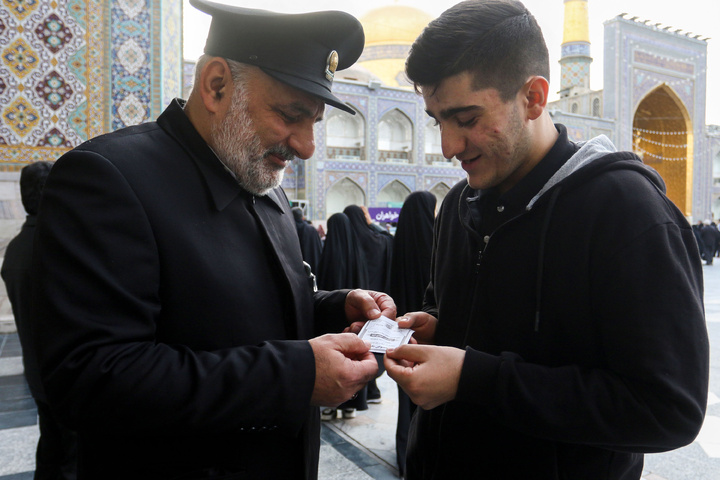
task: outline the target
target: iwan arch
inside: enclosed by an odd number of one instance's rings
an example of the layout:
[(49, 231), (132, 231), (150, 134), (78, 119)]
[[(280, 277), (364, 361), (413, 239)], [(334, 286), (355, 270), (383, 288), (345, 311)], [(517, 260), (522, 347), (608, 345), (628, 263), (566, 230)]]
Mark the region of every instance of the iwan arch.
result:
[(639, 154), (645, 163), (655, 168), (665, 181), (668, 197), (687, 215), (691, 213), (693, 184), (693, 133), (692, 122), (685, 106), (670, 86), (662, 84), (651, 91), (641, 100), (636, 109), (633, 121), (633, 150)]
[(618, 149), (635, 151), (649, 165), (656, 169), (665, 182), (668, 196), (692, 222), (720, 217), (720, 171), (713, 172), (713, 160), (720, 155), (720, 140), (717, 127), (705, 125), (706, 103), (707, 38), (682, 32), (678, 29), (622, 14), (605, 22), (603, 79), (604, 91), (589, 90), (590, 46), (587, 31), (587, 0), (565, 0), (566, 30), (562, 47), (560, 99), (550, 104), (549, 108), (555, 121), (567, 125), (570, 138), (579, 141), (604, 133), (613, 141)]

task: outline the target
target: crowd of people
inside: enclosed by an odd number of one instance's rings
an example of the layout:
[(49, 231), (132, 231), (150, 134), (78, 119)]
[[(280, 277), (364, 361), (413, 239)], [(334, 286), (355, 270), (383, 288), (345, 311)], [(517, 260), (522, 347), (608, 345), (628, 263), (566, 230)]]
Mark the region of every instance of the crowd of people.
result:
[[(189, 0), (213, 19), (188, 100), (174, 99), (156, 121), (105, 134), (80, 145), (34, 176), (33, 195), (43, 186), (37, 215), (28, 216), (20, 246), (33, 248), (30, 265), (8, 265), (4, 272), (14, 312), (31, 344), (25, 364), (42, 387), (31, 392), (48, 407), (51, 420), (73, 434), (74, 472), (64, 475), (62, 455), (55, 455), (53, 478), (104, 479), (161, 479), (318, 478), (321, 411), (338, 409), (348, 416), (378, 396), (372, 382), (384, 369), (402, 390), (397, 435), (398, 465), (408, 480), (445, 478), (639, 480), (645, 453), (665, 451), (691, 443), (702, 427), (708, 396), (709, 346), (704, 314), (701, 244), (708, 266), (716, 253), (708, 225), (694, 230), (665, 194), (662, 178), (632, 152), (619, 152), (605, 135), (575, 144), (548, 113), (549, 63), (544, 37), (533, 15), (518, 0), (468, 0), (451, 7), (427, 26), (411, 47), (405, 72), (441, 129), (443, 156), (459, 160), (468, 177), (451, 188), (433, 223), (434, 197), (423, 191), (408, 196), (394, 238), (374, 225), (360, 205), (331, 216), (323, 250), (280, 186), (288, 162), (314, 155), (314, 125), (323, 118), (326, 104), (353, 114), (354, 110), (331, 92), (335, 72), (352, 66), (364, 50), (364, 31), (358, 19), (339, 11), (286, 14)], [(362, 325), (383, 315), (414, 331), (412, 342), (375, 356), (357, 335)], [(32, 280), (22, 288), (11, 284), (24, 272)]]
[(713, 259), (716, 257), (720, 257), (720, 231), (717, 224), (710, 220), (705, 220), (693, 225), (693, 230), (701, 256), (702, 260), (704, 260), (706, 265), (713, 265)]

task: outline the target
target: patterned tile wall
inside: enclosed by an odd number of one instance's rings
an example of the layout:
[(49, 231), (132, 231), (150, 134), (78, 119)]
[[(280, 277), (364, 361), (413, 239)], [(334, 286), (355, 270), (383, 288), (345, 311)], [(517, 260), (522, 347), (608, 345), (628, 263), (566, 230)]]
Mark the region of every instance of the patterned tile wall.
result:
[(561, 68), (561, 90), (575, 86), (579, 86), (589, 88), (590, 69), (591, 61), (589, 60), (579, 60), (573, 61), (563, 60)]
[(31, 162), (41, 160), (54, 160), (63, 153), (87, 139), (121, 127), (154, 119), (160, 112), (168, 99), (180, 95), (182, 81), (181, 0), (0, 0), (0, 171), (14, 171)]

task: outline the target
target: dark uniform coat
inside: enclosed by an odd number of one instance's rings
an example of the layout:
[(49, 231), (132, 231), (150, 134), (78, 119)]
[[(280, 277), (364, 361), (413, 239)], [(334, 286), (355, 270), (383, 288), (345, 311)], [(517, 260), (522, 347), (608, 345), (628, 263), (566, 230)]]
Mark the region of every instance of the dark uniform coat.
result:
[(55, 408), (80, 431), (80, 478), (313, 478), (316, 474), (319, 444), (319, 414), (309, 403), (315, 379), (314, 355), (307, 339), (328, 328), (331, 320), (344, 324), (344, 292), (312, 292), (304, 272), (299, 244), (288, 202), (281, 188), (261, 198), (243, 191), (186, 118), (179, 101), (174, 101), (156, 122), (128, 128), (91, 140), (60, 158), (48, 179), (38, 221), (36, 271), (40, 280), (36, 305), (40, 360), (48, 396)]

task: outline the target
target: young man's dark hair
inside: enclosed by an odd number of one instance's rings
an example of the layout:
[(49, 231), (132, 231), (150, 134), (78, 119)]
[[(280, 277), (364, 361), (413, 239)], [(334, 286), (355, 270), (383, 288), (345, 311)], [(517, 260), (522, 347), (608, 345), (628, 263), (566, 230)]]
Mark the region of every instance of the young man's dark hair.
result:
[(412, 45), (406, 64), (406, 74), (418, 90), (424, 87), (435, 87), (445, 78), (470, 70), (474, 75), (474, 88), (479, 89), (491, 87), (499, 90), (502, 100), (507, 101), (514, 96), (530, 76), (537, 75), (549, 79), (549, 63), (548, 52), (541, 29), (533, 16), (522, 3), (514, 0), (497, 0), (481, 2), (471, 0), (460, 3), (449, 9), (440, 17), (430, 23)]

